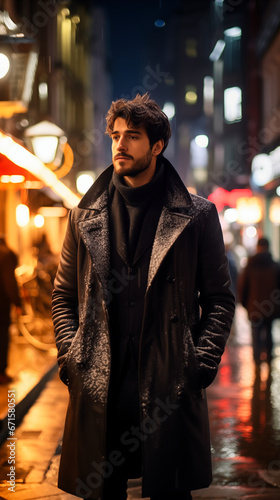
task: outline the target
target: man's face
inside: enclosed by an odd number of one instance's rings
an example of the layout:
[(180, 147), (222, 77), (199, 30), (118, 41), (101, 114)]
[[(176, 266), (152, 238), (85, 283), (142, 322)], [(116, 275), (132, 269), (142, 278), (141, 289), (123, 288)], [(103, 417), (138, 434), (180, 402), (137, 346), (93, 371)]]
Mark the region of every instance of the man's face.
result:
[(112, 159), (114, 168), (117, 174), (126, 177), (135, 177), (147, 170), (155, 168), (156, 156), (153, 155), (148, 136), (144, 127), (136, 128), (132, 125), (126, 123), (125, 119), (118, 117), (114, 123), (114, 128), (111, 135), (112, 139)]

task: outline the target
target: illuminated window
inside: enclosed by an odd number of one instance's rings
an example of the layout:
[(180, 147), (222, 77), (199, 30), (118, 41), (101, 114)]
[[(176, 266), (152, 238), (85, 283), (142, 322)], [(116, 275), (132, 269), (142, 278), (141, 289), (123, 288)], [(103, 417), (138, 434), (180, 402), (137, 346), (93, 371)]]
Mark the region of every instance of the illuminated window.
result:
[(212, 77), (208, 76), (207, 75), (204, 79), (203, 94), (203, 101), (204, 111), (207, 116), (209, 116), (213, 115), (214, 109), (214, 81)]
[(207, 136), (197, 136), (196, 138), (191, 141), (190, 146), (190, 151), (191, 165), (193, 169), (204, 169), (207, 167), (208, 163), (208, 152), (206, 144), (204, 141), (202, 146), (198, 144), (202, 144), (203, 139), (200, 139), (203, 137), (205, 141), (207, 137), (207, 146), (208, 144), (208, 140)]
[(242, 30), (239, 26), (234, 26), (229, 28), (224, 31), (225, 48), (224, 57), (224, 69), (225, 73), (236, 71), (240, 70), (242, 62), (241, 52)]
[(241, 38), (242, 34), (242, 31), (240, 27), (236, 26), (235, 27), (229, 28), (224, 31), (224, 35), (227, 37), (236, 39), (237, 38)]
[(240, 121), (242, 118), (242, 90), (238, 87), (231, 87), (224, 90), (224, 114), (225, 120), (229, 123)]
[(192, 85), (189, 85), (186, 87), (185, 100), (188, 105), (192, 105), (196, 104), (198, 98), (197, 93), (197, 89), (196, 87)]
[(48, 95), (48, 86), (46, 82), (41, 82), (38, 87), (38, 90), (40, 99), (44, 100), (47, 99)]
[(197, 47), (197, 40), (195, 39), (187, 39), (185, 45), (185, 52), (188, 58), (196, 58), (198, 54)]
[(218, 40), (216, 43), (214, 48), (211, 53), (209, 57), (210, 60), (214, 62), (219, 60), (224, 50), (225, 46), (225, 41), (223, 40)]

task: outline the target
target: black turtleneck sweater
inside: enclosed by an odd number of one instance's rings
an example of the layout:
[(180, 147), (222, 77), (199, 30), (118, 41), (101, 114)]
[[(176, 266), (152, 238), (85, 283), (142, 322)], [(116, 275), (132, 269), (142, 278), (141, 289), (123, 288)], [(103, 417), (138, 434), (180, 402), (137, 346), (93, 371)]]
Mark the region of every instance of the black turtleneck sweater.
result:
[(164, 167), (160, 165), (151, 181), (141, 187), (133, 188), (125, 185), (122, 178), (114, 173), (109, 188), (110, 224), (111, 252), (111, 279), (109, 283), (110, 300), (109, 307), (112, 360), (111, 394), (114, 401), (117, 397), (117, 406), (121, 408), (122, 413), (129, 412), (134, 407), (136, 419), (138, 400), (138, 372), (139, 342), (141, 333), (149, 265), (153, 242), (163, 203), (164, 184), (165, 180)]
[(134, 259), (140, 235), (142, 239), (146, 237), (142, 229), (144, 224), (146, 230), (149, 228), (155, 230), (159, 214), (162, 204), (162, 197), (164, 177), (164, 168), (161, 164), (157, 168), (154, 176), (150, 182), (140, 187), (130, 187), (125, 184), (122, 176), (117, 175), (114, 170), (110, 188), (111, 194), (114, 190), (113, 199), (113, 205), (116, 210), (114, 217), (119, 219), (117, 222), (117, 229), (121, 229), (123, 240), (126, 246), (125, 254), (131, 264)]

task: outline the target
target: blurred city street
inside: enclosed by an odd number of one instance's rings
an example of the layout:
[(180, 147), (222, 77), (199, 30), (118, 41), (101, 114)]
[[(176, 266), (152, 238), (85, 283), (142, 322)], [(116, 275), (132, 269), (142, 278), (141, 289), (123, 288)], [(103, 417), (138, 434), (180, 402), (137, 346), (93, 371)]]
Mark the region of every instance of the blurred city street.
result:
[[(193, 324), (201, 304), (203, 330), (197, 346), (208, 359), (198, 376), (207, 381), (223, 340), (223, 327), (206, 327), (205, 319), (229, 326), (234, 305), (224, 259), (219, 261), (225, 251), (228, 258), (232, 289), (239, 302), (231, 332), (217, 377), (207, 390), (214, 480), (208, 489), (193, 492), (193, 500), (280, 500), (280, 55), (280, 0), (144, 0), (140, 2), (104, 0), (0, 0), (0, 307), (0, 442), (0, 500), (69, 500), (77, 498), (56, 488), (69, 390), (59, 379), (54, 329), (78, 332), (72, 348), (83, 367), (89, 359), (94, 370), (103, 376), (85, 376), (85, 390), (93, 381), (102, 384), (102, 405), (106, 395), (105, 365), (113, 367), (132, 385), (131, 396), (137, 395), (137, 375), (162, 384), (172, 400), (172, 386), (183, 400), (187, 392), (178, 392), (183, 378), (195, 354), (182, 345), (176, 324), (181, 321), (179, 312), (193, 303), (197, 310), (182, 325)], [(167, 448), (170, 459), (166, 476), (179, 484), (184, 461), (198, 473), (191, 486), (208, 484), (201, 470), (201, 455), (196, 463), (192, 447), (209, 451), (209, 443), (199, 426), (200, 416), (193, 417), (191, 400), (187, 400), (182, 421), (198, 424), (185, 435), (179, 456), (176, 437), (166, 440), (167, 431), (162, 432), (163, 453), (158, 444), (151, 449), (159, 454), (152, 464), (161, 465)], [(161, 298), (170, 296), (170, 327), (177, 337), (166, 336), (158, 349), (147, 344), (147, 365), (154, 370), (152, 376), (137, 368), (140, 331), (156, 310), (167, 319), (169, 314)], [(96, 429), (92, 442), (82, 438), (81, 454), (69, 464), (86, 472), (85, 448), (99, 452), (99, 418), (91, 417), (86, 404), (80, 412), (88, 417), (88, 427)], [(129, 481), (128, 500), (141, 499), (141, 478)], [(104, 314), (108, 314), (112, 357), (108, 339), (104, 342)], [(69, 482), (82, 478), (80, 471), (73, 473), (67, 462), (65, 470)], [(153, 302), (145, 299), (152, 281), (159, 287)], [(193, 289), (188, 300), (182, 290), (189, 280)], [(132, 363), (124, 344), (131, 345), (137, 364)], [(212, 202), (216, 208), (223, 233), (218, 237), (218, 222)], [(197, 384), (191, 368), (186, 382)], [(63, 350), (69, 340), (60, 332)], [(266, 340), (266, 354), (260, 352), (260, 343)], [(254, 359), (249, 318), (253, 324)], [(64, 330), (64, 322), (73, 323), (70, 330)], [(76, 396), (85, 400), (79, 385)], [(207, 407), (203, 404), (203, 418), (207, 419)], [(271, 354), (271, 320), (274, 350)], [(96, 359), (103, 359), (100, 373)], [(142, 362), (145, 345), (140, 342)], [(88, 307), (98, 298), (98, 307)], [(71, 433), (70, 448), (76, 442)], [(172, 431), (182, 428), (170, 424)]]
[[(210, 488), (193, 492), (193, 499), (248, 499), (279, 500), (280, 493), (280, 324), (275, 321), (273, 333), (275, 345), (274, 358), (270, 366), (263, 362), (259, 370), (255, 368), (252, 358), (249, 327), (244, 310), (238, 305), (235, 322), (235, 328), (227, 345), (217, 378), (207, 391), (210, 421), (214, 478)], [(27, 500), (43, 498), (61, 500), (78, 498), (60, 491), (56, 486), (63, 428), (68, 397), (67, 389), (60, 381), (54, 368), (55, 360), (52, 353), (46, 354), (26, 345), (21, 357), (23, 364), (25, 356), (29, 361), (23, 372), (27, 381), (28, 374), (37, 370), (37, 378), (41, 367), (41, 378), (49, 372), (49, 378), (40, 394), (16, 429), (16, 485), (14, 491), (9, 491), (7, 481), (10, 468), (8, 462), (11, 440), (4, 441), (0, 449), (0, 499)], [(141, 480), (131, 480), (129, 487), (129, 500), (141, 498)], [(21, 376), (15, 376), (14, 380), (9, 386), (1, 387), (2, 400), (6, 390), (19, 387), (22, 382)]]

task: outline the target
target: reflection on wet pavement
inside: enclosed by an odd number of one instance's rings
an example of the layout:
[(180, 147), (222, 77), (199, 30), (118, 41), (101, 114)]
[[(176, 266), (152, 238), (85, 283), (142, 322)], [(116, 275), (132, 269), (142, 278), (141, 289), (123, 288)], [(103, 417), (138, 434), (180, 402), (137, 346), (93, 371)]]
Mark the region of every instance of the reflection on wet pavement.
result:
[(259, 469), (266, 469), (279, 478), (280, 474), (280, 345), (279, 338), (280, 330), (278, 322), (274, 328), (274, 338), (275, 342), (274, 357), (271, 365), (264, 362), (257, 368), (253, 362), (248, 325), (244, 328), (239, 324), (235, 334), (228, 344), (216, 380), (208, 390), (208, 398), (213, 460), (214, 484), (227, 485), (242, 485), (256, 487), (262, 482), (258, 473)]

